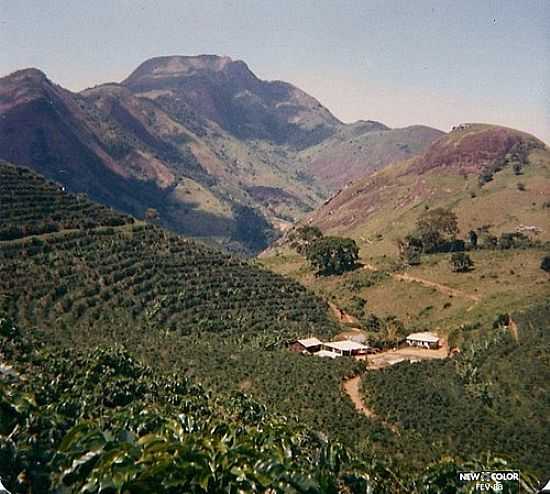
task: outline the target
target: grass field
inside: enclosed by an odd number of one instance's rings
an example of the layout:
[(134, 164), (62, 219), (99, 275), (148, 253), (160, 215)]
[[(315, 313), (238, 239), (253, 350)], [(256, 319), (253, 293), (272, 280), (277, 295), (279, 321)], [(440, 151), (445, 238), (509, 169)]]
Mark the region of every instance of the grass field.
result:
[(262, 264), (275, 271), (292, 277), (335, 304), (350, 311), (355, 296), (366, 300), (367, 311), (381, 317), (395, 315), (411, 330), (435, 330), (442, 336), (459, 327), (478, 328), (490, 326), (498, 314), (511, 312), (545, 300), (550, 290), (550, 276), (540, 269), (540, 260), (546, 251), (538, 249), (522, 249), (518, 250), (481, 250), (468, 253), (475, 263), (473, 271), (466, 273), (454, 273), (449, 266), (449, 254), (424, 255), (422, 265), (407, 268), (406, 273), (409, 277), (417, 278), (459, 291), (466, 296), (450, 295), (438, 289), (413, 281), (404, 281), (396, 278), (394, 272), (390, 270), (397, 260), (386, 257), (367, 257), (364, 261), (376, 267), (380, 266), (381, 272), (375, 273), (362, 268), (342, 276), (316, 277), (303, 258), (287, 250), (282, 250), (281, 254), (261, 259)]

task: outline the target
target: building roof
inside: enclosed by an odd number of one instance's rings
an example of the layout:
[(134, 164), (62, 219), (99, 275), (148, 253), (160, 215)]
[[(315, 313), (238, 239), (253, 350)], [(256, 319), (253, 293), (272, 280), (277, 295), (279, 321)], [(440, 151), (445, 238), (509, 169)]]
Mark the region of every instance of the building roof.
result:
[(325, 350), (321, 350), (319, 351), (314, 353), (313, 355), (320, 357), (325, 357), (334, 359), (335, 358), (340, 357), (340, 354), (339, 354), (335, 352)]
[(430, 332), (420, 332), (418, 333), (413, 333), (407, 336), (407, 340), (422, 341), (426, 342), (435, 343), (439, 341), (440, 339), (438, 336)]
[(299, 343), (306, 348), (317, 346), (321, 345), (322, 343), (320, 340), (315, 337), (310, 337), (312, 338), (301, 339), (297, 339), (298, 343)]
[(354, 341), (348, 340), (344, 340), (342, 341), (328, 342), (323, 345), (336, 350), (343, 351), (365, 350), (369, 348), (368, 346)]

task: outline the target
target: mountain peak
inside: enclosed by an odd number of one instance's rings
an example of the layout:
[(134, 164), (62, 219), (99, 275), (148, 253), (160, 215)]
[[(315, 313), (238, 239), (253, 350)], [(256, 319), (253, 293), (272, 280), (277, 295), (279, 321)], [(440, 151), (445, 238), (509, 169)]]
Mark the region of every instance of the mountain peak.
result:
[(241, 61), (234, 62), (230, 57), (207, 54), (202, 55), (188, 56), (175, 55), (155, 57), (147, 60), (138, 66), (122, 84), (130, 84), (144, 77), (149, 77), (158, 78), (169, 77), (188, 76), (198, 72), (218, 72), (222, 71), (229, 65), (235, 63), (246, 65)]
[(152, 58), (142, 63), (122, 84), (134, 93), (154, 100), (169, 113), (174, 111), (174, 100), (215, 123), (238, 138), (247, 139), (266, 139), (278, 144), (290, 144), (301, 148), (319, 142), (334, 132), (342, 123), (314, 98), (292, 85), (278, 81), (264, 81), (257, 77), (243, 61), (216, 55), (199, 55), (195, 56), (167, 56)]
[(3, 83), (7, 83), (11, 82), (14, 84), (22, 85), (25, 84), (36, 84), (40, 85), (44, 83), (51, 84), (45, 73), (39, 69), (32, 67), (19, 70), (7, 75), (1, 79)]

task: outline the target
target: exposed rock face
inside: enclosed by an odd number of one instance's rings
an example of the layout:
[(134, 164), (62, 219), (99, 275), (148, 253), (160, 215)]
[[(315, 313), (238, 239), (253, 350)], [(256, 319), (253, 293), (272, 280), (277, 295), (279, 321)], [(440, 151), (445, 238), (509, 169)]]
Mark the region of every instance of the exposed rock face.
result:
[(280, 81), (263, 81), (256, 77), (244, 62), (213, 55), (203, 55), (194, 57), (177, 56), (153, 58), (140, 65), (122, 84), (135, 93), (155, 100), (169, 112), (170, 100), (175, 99), (181, 102), (194, 112), (216, 123), (239, 139), (267, 139), (279, 144), (288, 144), (300, 148), (319, 142), (334, 132), (341, 122), (315, 99), (290, 84)]

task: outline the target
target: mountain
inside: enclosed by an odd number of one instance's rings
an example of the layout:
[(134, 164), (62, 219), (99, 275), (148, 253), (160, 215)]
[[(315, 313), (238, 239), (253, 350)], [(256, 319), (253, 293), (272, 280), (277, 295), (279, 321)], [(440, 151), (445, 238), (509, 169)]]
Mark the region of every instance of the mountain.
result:
[(217, 124), (195, 114), (186, 128), (179, 115), (173, 118), (153, 100), (136, 96), (123, 85), (107, 84), (75, 94), (56, 85), (37, 69), (27, 69), (0, 79), (0, 157), (16, 163), (32, 167), (76, 192), (84, 192), (97, 200), (141, 218), (149, 207), (157, 210), (162, 224), (190, 236), (209, 238), (252, 251), (265, 245), (275, 229), (299, 217), (319, 202), (319, 189), (310, 185), (282, 150), (267, 142), (243, 142), (221, 129)]
[[(292, 85), (279, 81), (264, 81), (255, 76), (243, 61), (210, 55), (191, 57), (159, 57), (144, 62), (122, 83), (107, 83), (74, 94), (55, 84), (37, 69), (24, 69), (0, 79), (0, 159), (31, 167), (74, 192), (84, 192), (93, 199), (139, 218), (149, 214), (156, 215), (160, 224), (185, 235), (220, 243), (231, 249), (254, 253), (264, 248), (281, 232), (320, 204), (341, 175), (345, 180), (353, 179), (374, 167), (381, 167), (394, 159), (418, 153), (437, 131), (420, 127), (392, 130), (376, 123), (343, 124), (316, 100)], [(369, 142), (357, 160), (356, 142)]]
[(130, 89), (134, 94), (154, 100), (168, 112), (174, 112), (173, 100), (177, 101), (177, 112), (185, 114), (194, 113), (215, 123), (239, 139), (251, 139), (270, 140), (277, 144), (288, 144), (300, 148), (319, 142), (334, 132), (342, 123), (316, 100), (291, 84), (280, 81), (262, 81), (253, 73), (243, 61), (234, 61), (228, 57), (221, 57), (213, 55), (202, 55), (193, 57), (173, 56), (153, 58), (140, 65), (122, 84)]
[(464, 232), (485, 225), (491, 225), (497, 234), (526, 225), (534, 226), (540, 229), (540, 238), (550, 239), (550, 225), (545, 204), (550, 197), (550, 151), (541, 141), (526, 133), (503, 127), (481, 124), (462, 124), (433, 143), (422, 155), (393, 164), (383, 170), (368, 176), (341, 190), (309, 217), (308, 221), (328, 232), (335, 232), (366, 239), (383, 238), (382, 246), (392, 252), (395, 248), (393, 241), (413, 230), (416, 219), (423, 208), (451, 207), (458, 216), (460, 229)]
[(320, 143), (304, 150), (300, 153), (300, 157), (306, 165), (304, 170), (333, 191), (338, 189), (349, 183), (380, 169), (393, 162), (408, 158), (421, 153), (444, 133), (436, 129), (424, 126), (412, 126), (400, 129), (392, 129), (378, 122), (368, 121), (361, 121), (340, 127), (337, 132)]

